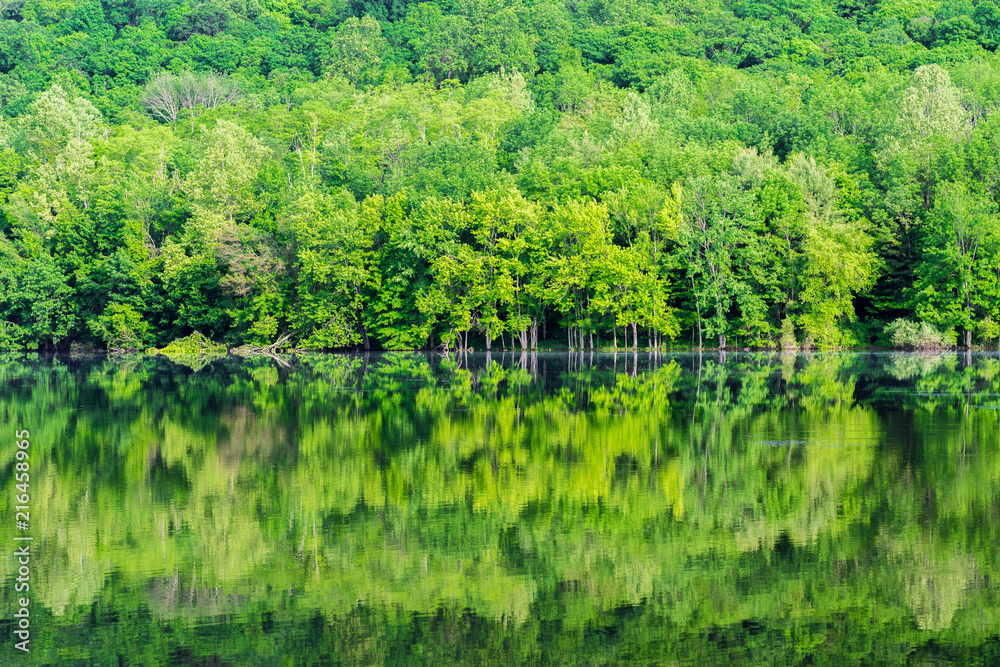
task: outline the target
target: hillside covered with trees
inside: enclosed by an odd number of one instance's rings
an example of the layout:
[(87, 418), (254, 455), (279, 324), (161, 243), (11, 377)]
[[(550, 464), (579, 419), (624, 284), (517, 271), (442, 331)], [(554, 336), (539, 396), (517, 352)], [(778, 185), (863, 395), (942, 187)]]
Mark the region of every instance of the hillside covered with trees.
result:
[(105, 0), (3, 0), (0, 38), (0, 348), (62, 349), (74, 344), (141, 350), (197, 331), (230, 345), (271, 343), (283, 335), (310, 349), (596, 346), (844, 346), (887, 343), (887, 323), (966, 345), (996, 345), (1000, 327), (1000, 114), (1000, 8), (992, 1), (664, 1), (443, 0), (435, 2), (308, 0)]

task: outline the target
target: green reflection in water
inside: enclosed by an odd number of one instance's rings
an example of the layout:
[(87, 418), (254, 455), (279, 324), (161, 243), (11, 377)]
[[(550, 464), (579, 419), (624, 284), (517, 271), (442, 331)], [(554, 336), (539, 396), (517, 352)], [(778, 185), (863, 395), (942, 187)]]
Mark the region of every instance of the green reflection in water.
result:
[(875, 663), (1000, 661), (1000, 541), (1000, 359), (984, 355), (647, 356), (505, 355), (460, 357), (386, 354), (217, 360), (197, 371), (162, 358), (125, 360), (0, 357), (0, 468), (3, 480), (0, 544), (14, 545), (14, 430), (31, 430), (32, 652), (26, 658), (13, 650), (15, 558), (0, 558), (2, 661), (73, 664), (583, 663)]

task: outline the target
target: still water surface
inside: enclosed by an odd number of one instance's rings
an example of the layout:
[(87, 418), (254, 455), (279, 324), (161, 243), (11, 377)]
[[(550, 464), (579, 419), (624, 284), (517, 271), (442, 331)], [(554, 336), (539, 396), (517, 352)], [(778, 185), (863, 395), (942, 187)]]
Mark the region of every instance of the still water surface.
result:
[(16, 559), (0, 557), (0, 664), (158, 665), (467, 664), (999, 664), (1000, 651), (1000, 358), (984, 354), (647, 355), (508, 355), (449, 357), (414, 354), (201, 360), (0, 357), (0, 550), (14, 550), (14, 430), (31, 431), (31, 654), (13, 649)]

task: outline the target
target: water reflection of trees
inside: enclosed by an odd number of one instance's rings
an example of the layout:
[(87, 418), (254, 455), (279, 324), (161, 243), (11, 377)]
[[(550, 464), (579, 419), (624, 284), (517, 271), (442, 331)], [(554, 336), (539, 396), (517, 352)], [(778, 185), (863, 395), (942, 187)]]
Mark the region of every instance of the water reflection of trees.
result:
[[(481, 642), (514, 641), (531, 655), (572, 649), (596, 659), (620, 660), (588, 638), (599, 628), (619, 628), (611, 645), (637, 656), (678, 655), (738, 646), (742, 656), (842, 653), (845, 627), (883, 645), (918, 646), (932, 638), (974, 650), (994, 635), (995, 598), (998, 455), (1000, 363), (989, 357), (837, 354), (807, 356), (495, 355), (490, 358), (389, 354), (366, 356), (307, 355), (280, 366), (269, 359), (220, 360), (197, 372), (159, 359), (103, 361), (4, 358), (0, 365), (0, 405), (7, 430), (32, 424), (37, 598), (58, 625), (80, 623), (98, 602), (184, 628), (197, 619), (229, 618), (236, 629), (265, 613), (295, 627), (319, 613), (323, 642), (376, 632), (350, 649), (377, 656), (390, 635), (442, 627), (441, 614)], [(254, 650), (242, 630), (233, 629), (230, 660)], [(542, 639), (538, 624), (558, 622), (557, 639)], [(12, 483), (12, 451), (0, 450), (8, 486)], [(15, 565), (0, 559), (0, 571), (9, 582)]]

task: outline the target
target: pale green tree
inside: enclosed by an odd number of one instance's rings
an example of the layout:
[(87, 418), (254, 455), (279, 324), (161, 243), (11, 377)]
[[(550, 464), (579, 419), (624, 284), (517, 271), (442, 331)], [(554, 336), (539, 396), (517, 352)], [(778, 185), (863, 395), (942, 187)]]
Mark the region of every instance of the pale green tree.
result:
[(903, 218), (915, 207), (908, 200), (915, 198), (919, 207), (926, 211), (931, 207), (934, 187), (939, 177), (938, 158), (957, 142), (966, 138), (971, 131), (970, 114), (962, 104), (961, 91), (953, 84), (947, 71), (937, 64), (921, 66), (915, 71), (908, 86), (899, 94), (897, 115), (887, 125), (887, 133), (880, 138), (876, 154), (879, 165), (892, 182), (887, 195), (891, 205)]
[(868, 230), (868, 223), (855, 212), (839, 210), (835, 180), (812, 158), (797, 155), (788, 167), (788, 175), (800, 188), (806, 207), (806, 233), (803, 245), (804, 266), (799, 297), (804, 307), (801, 320), (807, 336), (814, 344), (826, 347), (856, 342), (845, 335), (843, 325), (855, 319), (853, 297), (872, 287), (881, 265), (874, 251), (874, 240)]
[(389, 48), (379, 23), (368, 14), (360, 19), (352, 16), (338, 27), (331, 40), (329, 54), (324, 63), (324, 73), (326, 77), (341, 76), (360, 86), (376, 83), (380, 80), (383, 59)]
[(964, 331), (963, 342), (967, 348), (972, 346), (972, 334), (981, 318), (994, 313), (1000, 293), (997, 282), (996, 254), (1000, 246), (1000, 222), (993, 202), (970, 191), (964, 184), (949, 182), (942, 185), (929, 219), (922, 260), (917, 272), (914, 303), (916, 314), (922, 319), (948, 328), (959, 327)]
[(733, 325), (734, 309), (738, 304), (745, 313), (757, 306), (756, 296), (746, 283), (746, 270), (755, 260), (759, 247), (751, 193), (743, 189), (735, 177), (724, 175), (694, 179), (685, 187), (682, 224), (678, 228), (682, 255), (687, 265), (687, 275), (695, 308), (695, 325), (699, 349), (703, 346), (704, 335), (717, 337), (719, 348), (725, 348)]
[(614, 270), (609, 265), (614, 255), (610, 222), (607, 207), (592, 200), (578, 200), (555, 206), (546, 219), (551, 245), (546, 271), (545, 302), (563, 315), (562, 323), (566, 330), (568, 343), (571, 348), (594, 347), (594, 333), (598, 330), (611, 298), (608, 293), (614, 285), (605, 278)]
[(72, 140), (87, 142), (105, 138), (108, 131), (100, 112), (93, 104), (81, 97), (73, 96), (59, 85), (53, 85), (29, 105), (28, 112), (18, 119), (14, 126), (13, 146), (23, 155), (36, 164), (46, 163), (61, 153)]
[(504, 71), (481, 77), (467, 87), (467, 99), (462, 112), (463, 124), (471, 129), (474, 135), (478, 137), (485, 148), (495, 148), (497, 137), (501, 127), (530, 112), (533, 106), (531, 95), (524, 77), (519, 71), (508, 72)]
[(230, 220), (248, 220), (263, 210), (265, 201), (257, 186), (258, 175), (265, 162), (271, 155), (270, 149), (243, 127), (231, 121), (221, 119), (214, 127), (203, 132), (203, 149), (195, 168), (185, 179), (183, 187), (196, 213), (202, 215), (215, 215)]
[(471, 222), (470, 233), (481, 264), (483, 285), (480, 318), (489, 350), (493, 340), (507, 331), (519, 337), (521, 347), (528, 347), (529, 330), (537, 326), (538, 318), (534, 308), (523, 307), (523, 292), (531, 268), (526, 261), (529, 239), (539, 215), (538, 207), (525, 200), (515, 189), (505, 192), (473, 193), (468, 209)]
[(900, 94), (898, 115), (895, 121), (893, 136), (887, 138), (888, 147), (898, 146), (904, 148), (922, 145), (929, 137), (940, 136), (950, 139), (958, 139), (968, 134), (970, 128), (968, 111), (963, 107), (961, 91), (953, 84), (947, 71), (937, 64), (920, 66), (914, 71), (910, 85)]

